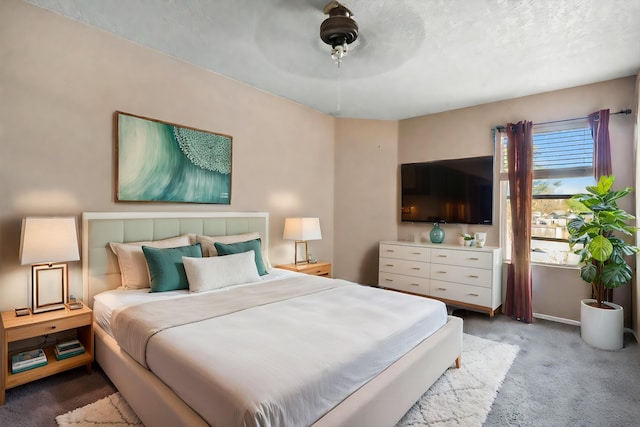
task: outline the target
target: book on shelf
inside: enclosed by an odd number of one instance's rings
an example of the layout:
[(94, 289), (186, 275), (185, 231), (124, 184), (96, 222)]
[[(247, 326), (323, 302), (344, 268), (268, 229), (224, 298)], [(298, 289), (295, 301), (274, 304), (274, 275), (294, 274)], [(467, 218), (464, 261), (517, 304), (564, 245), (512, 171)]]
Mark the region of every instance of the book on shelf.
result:
[(45, 353), (43, 349), (36, 349), (19, 353), (13, 356), (12, 357), (12, 363), (11, 367), (12, 373), (16, 373), (41, 366), (47, 365), (47, 358)]
[(85, 348), (81, 342), (77, 340), (73, 340), (62, 343), (57, 344), (54, 348), (54, 353), (57, 360), (65, 359), (71, 357), (85, 353)]

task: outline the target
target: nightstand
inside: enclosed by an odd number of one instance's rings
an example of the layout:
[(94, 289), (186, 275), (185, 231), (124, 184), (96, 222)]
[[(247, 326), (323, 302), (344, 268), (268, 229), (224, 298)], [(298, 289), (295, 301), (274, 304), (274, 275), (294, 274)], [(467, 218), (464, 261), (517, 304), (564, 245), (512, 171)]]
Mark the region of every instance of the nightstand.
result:
[(327, 262), (323, 262), (319, 261), (319, 262), (311, 264), (290, 264), (278, 265), (275, 267), (279, 268), (302, 273), (307, 274), (319, 276), (331, 277), (331, 263)]
[[(13, 310), (1, 313), (0, 336), (2, 351), (2, 363), (0, 375), (0, 406), (5, 404), (5, 390), (70, 369), (85, 365), (88, 371), (91, 372), (91, 365), (94, 359), (94, 343), (92, 310), (85, 305), (81, 309), (71, 310), (65, 309), (18, 317)], [(85, 348), (85, 353), (64, 359), (57, 360), (54, 353), (54, 346), (49, 344), (44, 347), (47, 358), (47, 364), (43, 366), (17, 373), (11, 373), (11, 358), (16, 352), (9, 352), (9, 343), (66, 331), (76, 329), (77, 338)]]

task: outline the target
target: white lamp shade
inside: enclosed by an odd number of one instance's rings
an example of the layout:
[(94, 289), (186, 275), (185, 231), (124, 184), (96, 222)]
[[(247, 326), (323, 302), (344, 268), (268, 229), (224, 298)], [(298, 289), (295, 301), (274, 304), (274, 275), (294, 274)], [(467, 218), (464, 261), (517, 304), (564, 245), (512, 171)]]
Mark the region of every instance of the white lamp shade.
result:
[(283, 239), (292, 240), (318, 240), (322, 239), (320, 226), (319, 222), (319, 218), (286, 218), (284, 228)]
[(78, 245), (76, 225), (76, 219), (73, 217), (27, 217), (23, 219), (20, 250), (20, 260), (22, 265), (31, 264), (57, 262), (76, 261), (80, 259)]

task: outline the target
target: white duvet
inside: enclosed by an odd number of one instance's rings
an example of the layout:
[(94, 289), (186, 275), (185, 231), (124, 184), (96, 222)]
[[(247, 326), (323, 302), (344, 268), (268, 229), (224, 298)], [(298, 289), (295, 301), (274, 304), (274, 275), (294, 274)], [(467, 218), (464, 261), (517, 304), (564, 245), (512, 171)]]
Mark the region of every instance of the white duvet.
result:
[[(311, 424), (400, 357), (445, 324), (447, 315), (444, 304), (438, 301), (307, 275), (276, 275), (275, 280), (259, 282), (251, 286), (287, 288), (304, 287), (304, 292), (251, 306), (240, 304), (238, 309), (223, 315), (204, 315), (201, 321), (186, 316), (188, 322), (179, 326), (165, 326), (172, 324), (176, 315), (166, 308), (172, 304), (160, 302), (155, 312), (167, 312), (167, 318), (159, 322), (164, 326), (152, 329), (147, 338), (132, 338), (126, 335), (135, 329), (132, 312), (148, 312), (131, 301), (117, 304), (112, 314), (114, 335), (131, 343), (121, 345), (137, 347), (142, 339), (146, 344), (143, 358), (149, 369), (172, 389), (210, 424), (216, 426), (303, 426)], [(236, 293), (239, 299), (247, 299), (245, 285), (217, 292), (229, 302)], [(174, 304), (182, 310), (189, 299), (200, 298), (199, 294), (178, 293), (173, 296), (164, 295), (158, 299), (176, 298), (184, 301)], [(104, 298), (96, 297), (98, 309), (96, 320), (108, 318), (100, 307), (115, 294), (108, 293)], [(202, 296), (215, 300), (215, 291)], [(125, 318), (124, 311), (128, 312), (126, 322), (118, 322), (118, 317)], [(117, 323), (123, 323), (124, 332), (117, 329)], [(138, 299), (125, 294), (125, 299)]]

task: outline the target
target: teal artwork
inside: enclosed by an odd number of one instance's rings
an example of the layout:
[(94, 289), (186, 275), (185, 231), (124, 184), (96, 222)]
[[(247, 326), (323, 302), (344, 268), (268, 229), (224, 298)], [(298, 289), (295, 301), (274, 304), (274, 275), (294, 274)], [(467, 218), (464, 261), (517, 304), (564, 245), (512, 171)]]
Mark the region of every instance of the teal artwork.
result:
[(117, 201), (128, 201), (189, 202), (194, 203), (230, 204), (232, 136), (224, 135), (181, 126), (116, 111), (117, 139)]

